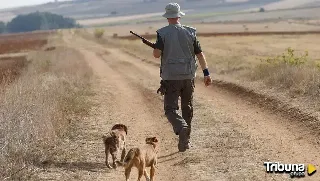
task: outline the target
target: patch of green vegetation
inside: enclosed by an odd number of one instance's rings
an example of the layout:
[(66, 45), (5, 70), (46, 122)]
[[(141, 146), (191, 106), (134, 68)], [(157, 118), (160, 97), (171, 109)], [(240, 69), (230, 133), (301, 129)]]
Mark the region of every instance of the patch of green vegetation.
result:
[(281, 55), (279, 55), (275, 57), (264, 59), (261, 60), (269, 64), (284, 64), (294, 66), (300, 65), (306, 63), (308, 59), (308, 51), (305, 51), (305, 54), (300, 56), (297, 56), (294, 54), (295, 50), (289, 47), (286, 52)]
[(99, 38), (98, 39), (102, 38), (103, 34), (104, 36), (105, 30), (100, 28), (96, 28), (94, 32), (94, 34), (95, 38)]

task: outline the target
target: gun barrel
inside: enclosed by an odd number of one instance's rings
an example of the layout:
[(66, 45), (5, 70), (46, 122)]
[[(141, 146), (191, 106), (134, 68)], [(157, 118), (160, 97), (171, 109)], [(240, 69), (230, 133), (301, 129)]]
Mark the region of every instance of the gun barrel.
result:
[(140, 38), (140, 39), (144, 39), (144, 38), (137, 34), (132, 31), (130, 31), (130, 33)]

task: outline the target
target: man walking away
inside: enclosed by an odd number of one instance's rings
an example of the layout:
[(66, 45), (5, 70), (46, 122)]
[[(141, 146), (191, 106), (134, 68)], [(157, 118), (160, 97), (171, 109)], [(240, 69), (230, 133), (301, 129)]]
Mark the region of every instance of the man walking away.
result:
[[(169, 25), (157, 30), (157, 40), (153, 54), (155, 58), (161, 58), (161, 62), (160, 75), (162, 79), (160, 89), (159, 89), (164, 96), (164, 109), (166, 117), (171, 124), (176, 135), (179, 135), (179, 139), (178, 148), (180, 152), (184, 152), (191, 147), (190, 146), (191, 123), (193, 116), (193, 95), (195, 86), (194, 79), (195, 79), (197, 67), (196, 56), (198, 59), (204, 74), (204, 82), (206, 86), (209, 86), (212, 82), (208, 69), (206, 60), (196, 36), (196, 28), (181, 25), (179, 21), (180, 17), (185, 15), (185, 13), (181, 12), (179, 4), (175, 3), (170, 3), (165, 7), (166, 12), (163, 17), (167, 18)], [(179, 95), (181, 99), (182, 118), (177, 112), (179, 108), (178, 103)]]

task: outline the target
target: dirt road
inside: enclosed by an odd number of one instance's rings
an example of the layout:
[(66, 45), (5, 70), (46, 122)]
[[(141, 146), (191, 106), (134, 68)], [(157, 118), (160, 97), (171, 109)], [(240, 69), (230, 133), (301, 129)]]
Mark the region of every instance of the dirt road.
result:
[[(160, 79), (158, 67), (142, 61), (123, 52), (115, 47), (105, 47), (92, 41), (88, 41), (78, 36), (74, 37), (66, 33), (64, 36), (65, 44), (75, 48), (81, 52), (94, 71), (96, 78), (94, 87), (95, 91), (94, 101), (96, 105), (87, 119), (81, 120), (78, 126), (76, 141), (70, 145), (70, 159), (60, 163), (55, 163), (41, 171), (38, 175), (42, 180), (125, 180), (123, 167), (113, 171), (104, 166), (104, 149), (101, 139), (102, 134), (110, 129), (113, 124), (121, 122), (129, 126), (128, 137), (128, 148), (142, 144), (146, 136), (156, 136), (160, 138), (161, 148), (159, 159), (159, 167), (156, 173), (156, 180), (169, 181), (182, 181), (197, 180), (201, 181), (248, 180), (291, 180), (287, 174), (267, 174), (263, 162), (269, 161), (273, 162), (313, 164), (318, 168), (320, 163), (319, 152), (319, 146), (316, 142), (316, 138), (309, 139), (309, 131), (292, 121), (259, 107), (231, 92), (212, 86), (206, 88), (200, 80), (196, 84), (194, 106), (194, 114), (192, 138), (193, 147), (190, 151), (183, 153), (177, 153), (177, 138), (173, 133), (171, 126), (164, 116), (162, 96), (156, 94)], [(320, 180), (320, 175), (316, 173), (312, 176), (307, 176), (300, 180)], [(130, 180), (136, 180), (137, 173), (134, 169)]]

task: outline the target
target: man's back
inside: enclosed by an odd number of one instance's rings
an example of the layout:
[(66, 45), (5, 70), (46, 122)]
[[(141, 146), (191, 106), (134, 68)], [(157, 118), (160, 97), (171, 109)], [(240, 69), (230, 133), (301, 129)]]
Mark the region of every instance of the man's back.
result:
[(195, 54), (194, 49), (194, 43), (196, 39), (196, 32), (195, 28), (190, 27), (182, 25), (178, 23), (179, 24), (170, 24), (162, 28), (157, 31), (158, 35), (158, 40), (160, 45), (162, 49), (162, 58), (161, 56), (162, 72), (161, 77), (165, 80), (177, 80), (190, 79), (194, 78), (197, 65), (196, 64)]

